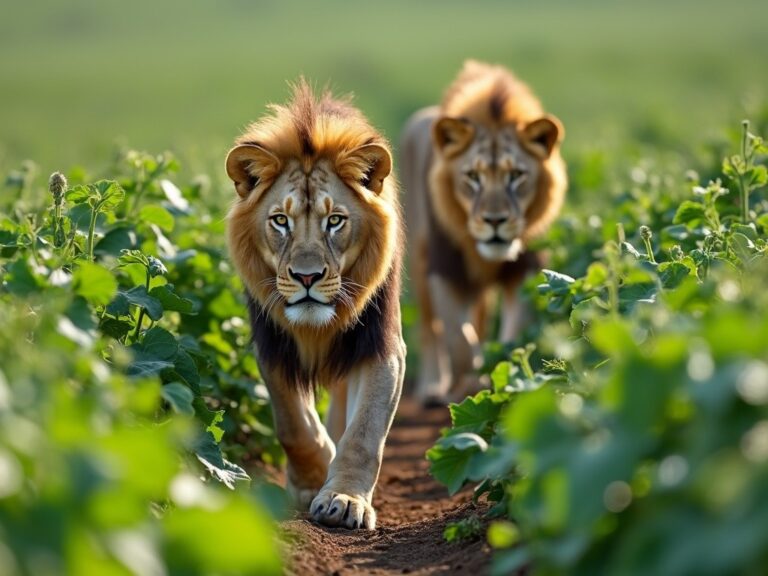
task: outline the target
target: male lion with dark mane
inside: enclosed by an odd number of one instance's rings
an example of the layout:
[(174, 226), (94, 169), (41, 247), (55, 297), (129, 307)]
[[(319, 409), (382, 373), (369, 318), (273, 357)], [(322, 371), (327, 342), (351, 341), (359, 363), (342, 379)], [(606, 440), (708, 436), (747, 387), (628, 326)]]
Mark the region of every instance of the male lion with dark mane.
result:
[[(314, 520), (326, 525), (373, 529), (377, 520), (371, 501), (381, 464), (384, 445), (401, 392), (405, 363), (405, 348), (401, 331), (399, 306), (402, 229), (397, 186), (391, 171), (392, 161), (388, 143), (347, 100), (335, 100), (327, 92), (317, 98), (303, 80), (294, 88), (293, 99), (287, 106), (272, 105), (270, 115), (251, 125), (238, 140), (226, 159), (226, 171), (235, 184), (237, 197), (227, 220), (231, 256), (247, 290), (255, 353), (271, 397), (277, 436), (288, 458), (287, 487), (300, 507), (308, 508)], [(328, 388), (332, 397), (325, 427), (314, 408), (314, 392), (320, 385)]]
[(471, 374), (481, 360), (478, 346), (484, 332), (489, 289), (501, 288), (502, 296), (500, 339), (510, 341), (519, 329), (521, 311), (516, 299), (517, 289), (527, 273), (540, 267), (537, 255), (526, 250), (528, 242), (545, 230), (560, 210), (567, 186), (566, 170), (558, 149), (564, 132), (558, 119), (546, 113), (529, 88), (504, 67), (468, 61), (445, 95), (441, 105), (420, 110), (408, 121), (402, 141), (401, 160), (413, 280), (420, 306), (421, 322), (421, 361), (417, 395), (427, 403), (444, 403), (449, 395), (458, 396), (473, 388), (477, 381)]

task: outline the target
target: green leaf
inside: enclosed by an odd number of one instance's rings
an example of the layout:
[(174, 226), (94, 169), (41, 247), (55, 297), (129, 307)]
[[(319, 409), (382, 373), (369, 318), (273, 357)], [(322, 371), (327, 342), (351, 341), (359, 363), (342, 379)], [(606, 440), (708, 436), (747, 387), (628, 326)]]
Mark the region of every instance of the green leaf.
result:
[(458, 450), (468, 450), (477, 449), (481, 451), (487, 450), (488, 444), (482, 437), (475, 433), (463, 432), (464, 433), (452, 434), (438, 440), (438, 444), (445, 448), (454, 448)]
[(453, 425), (453, 432), (469, 432), (483, 435), (488, 434), (490, 425), (497, 420), (501, 408), (500, 404), (494, 401), (488, 391), (485, 391), (473, 396), (468, 397), (459, 404), (451, 404), (449, 408)]
[(186, 385), (176, 382), (173, 382), (163, 385), (161, 393), (163, 398), (170, 404), (173, 410), (177, 413), (193, 416), (195, 412), (192, 403), (194, 399), (194, 393)]
[(703, 204), (694, 201), (686, 200), (679, 205), (677, 210), (673, 219), (673, 224), (684, 224), (691, 228), (705, 218), (705, 208)]
[(161, 360), (169, 360), (175, 357), (178, 351), (178, 344), (174, 336), (166, 330), (158, 326), (154, 326), (145, 333), (141, 343), (141, 349), (146, 357)]
[(132, 227), (124, 226), (119, 226), (108, 231), (95, 246), (94, 250), (96, 254), (102, 255), (119, 256), (123, 250), (135, 249), (138, 245), (138, 239), (136, 234)]
[(575, 279), (565, 274), (559, 273), (555, 271), (547, 269), (543, 269), (542, 272), (546, 279), (546, 284), (540, 284), (538, 288), (541, 293), (550, 292), (554, 294), (561, 294), (569, 292), (572, 284), (575, 282)]
[(150, 204), (142, 207), (139, 214), (140, 219), (143, 223), (156, 225), (165, 232), (171, 232), (174, 227), (174, 219), (173, 215), (160, 205), (156, 204)]
[(732, 249), (742, 263), (748, 263), (755, 255), (755, 245), (748, 237), (740, 233), (733, 233), (730, 238), (730, 245)]
[(130, 311), (130, 303), (125, 295), (123, 291), (118, 291), (114, 298), (106, 308), (106, 312), (111, 315), (116, 317), (129, 315)]
[(224, 410), (213, 411), (214, 417), (208, 424), (206, 431), (212, 434), (217, 443), (220, 442), (224, 434), (224, 430), (217, 425), (222, 422), (223, 422)]
[(6, 273), (2, 279), (3, 287), (12, 294), (23, 297), (40, 291), (44, 286), (44, 281), (34, 274), (30, 268), (29, 263), (23, 259), (19, 259), (6, 267)]
[(144, 308), (149, 317), (153, 320), (157, 321), (162, 317), (163, 311), (163, 307), (160, 301), (148, 294), (145, 286), (141, 285), (120, 293), (127, 299), (130, 304)]
[(520, 538), (520, 531), (516, 525), (507, 521), (495, 521), (489, 526), (487, 535), (488, 541), (491, 547), (496, 549), (503, 548), (508, 548), (516, 544)]
[(112, 210), (118, 206), (123, 202), (125, 195), (124, 191), (118, 182), (110, 180), (101, 180), (92, 185), (96, 191), (101, 210), (106, 211)]
[(658, 270), (662, 284), (665, 289), (675, 289), (691, 272), (689, 267), (679, 262), (666, 262), (659, 265)]
[(189, 353), (179, 347), (178, 352), (173, 359), (174, 368), (171, 372), (175, 377), (180, 378), (196, 393), (199, 394), (200, 375), (197, 366)]
[(111, 272), (96, 264), (85, 262), (82, 262), (75, 271), (73, 277), (73, 288), (75, 293), (80, 295), (92, 304), (98, 306), (105, 306), (110, 303), (118, 288), (117, 282)]
[(459, 450), (455, 448), (444, 448), (440, 446), (436, 446), (427, 451), (427, 458), (430, 462), (430, 473), (439, 481), (446, 486), (451, 495), (455, 494), (461, 487), (468, 478), (471, 470), (470, 464), (472, 460), (473, 450)]
[(109, 336), (117, 340), (122, 340), (135, 326), (132, 321), (113, 319), (115, 318), (106, 318), (100, 323), (99, 327), (100, 331), (105, 335)]
[(626, 352), (630, 352), (636, 348), (636, 345), (628, 322), (622, 321), (617, 319), (593, 323), (590, 328), (589, 335), (590, 339), (597, 349), (607, 355), (620, 355)]
[(191, 300), (181, 297), (174, 292), (174, 286), (170, 284), (160, 286), (156, 286), (150, 290), (149, 295), (159, 301), (162, 305), (164, 311), (176, 311), (185, 314), (194, 314), (194, 305)]
[(498, 393), (503, 391), (509, 383), (512, 373), (513, 365), (509, 361), (504, 361), (498, 363), (491, 373), (491, 380), (493, 384), (494, 391)]
[(69, 189), (65, 194), (65, 199), (69, 202), (76, 205), (86, 203), (91, 196), (91, 191), (88, 186), (84, 185), (79, 185)]
[(139, 359), (131, 363), (127, 369), (127, 373), (129, 376), (140, 377), (153, 376), (158, 374), (165, 369), (173, 367), (173, 363), (164, 360), (150, 359)]
[(221, 482), (229, 488), (234, 490), (237, 482), (240, 481), (250, 482), (251, 478), (243, 468), (223, 458), (221, 465), (217, 465), (211, 462), (197, 453), (198, 459), (206, 468), (213, 478)]
[(763, 165), (757, 165), (747, 172), (748, 182), (748, 186), (752, 189), (759, 188), (768, 184), (768, 168)]

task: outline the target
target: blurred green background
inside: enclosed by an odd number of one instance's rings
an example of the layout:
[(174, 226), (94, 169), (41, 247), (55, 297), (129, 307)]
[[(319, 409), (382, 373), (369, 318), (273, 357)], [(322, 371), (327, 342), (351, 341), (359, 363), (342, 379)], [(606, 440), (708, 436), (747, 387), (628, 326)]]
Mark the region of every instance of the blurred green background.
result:
[(117, 144), (157, 152), (168, 149), (179, 155), (186, 172), (206, 171), (221, 181), (223, 158), (231, 141), (248, 122), (262, 115), (267, 102), (285, 100), (288, 82), (303, 74), (318, 85), (329, 83), (337, 92), (355, 92), (358, 104), (396, 144), (402, 123), (417, 107), (437, 101), (465, 58), (473, 57), (506, 64), (532, 85), (550, 111), (561, 117), (567, 127), (566, 157), (590, 150), (637, 143), (673, 148), (691, 139), (699, 143), (745, 115), (754, 114), (768, 86), (768, 44), (765, 40), (768, 8), (764, 0), (599, 1), (595, 0), (495, 1), (480, 2), (396, 0), (386, 2), (195, 0), (181, 2), (54, 0), (23, 1), (5, 0), (0, 7), (0, 170), (7, 171), (29, 157), (39, 164), (42, 175), (80, 163), (92, 169), (107, 166)]

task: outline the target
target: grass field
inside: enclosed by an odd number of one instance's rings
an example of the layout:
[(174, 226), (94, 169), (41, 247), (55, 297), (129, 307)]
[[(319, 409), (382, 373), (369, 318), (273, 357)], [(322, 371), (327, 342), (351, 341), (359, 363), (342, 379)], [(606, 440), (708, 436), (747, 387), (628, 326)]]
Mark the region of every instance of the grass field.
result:
[(396, 142), (402, 121), (417, 107), (435, 101), (467, 56), (508, 64), (535, 88), (547, 107), (562, 118), (567, 128), (566, 157), (597, 149), (646, 143), (674, 148), (687, 139), (705, 140), (753, 109), (768, 85), (768, 44), (763, 40), (767, 11), (761, 0), (644, 2), (553, 1), (537, 2), (434, 2), (397, 0), (374, 5), (338, 2), (201, 2), (89, 2), (84, 0), (23, 2), (12, 0), (0, 7), (0, 167), (9, 170), (27, 157), (40, 164), (43, 175), (79, 162), (93, 169), (106, 166), (117, 144), (155, 152), (169, 149), (181, 157), (185, 169), (218, 175), (226, 148), (244, 124), (262, 114), (266, 103), (286, 98), (286, 83), (303, 74), (321, 86), (327, 82), (339, 92), (353, 91), (365, 112)]

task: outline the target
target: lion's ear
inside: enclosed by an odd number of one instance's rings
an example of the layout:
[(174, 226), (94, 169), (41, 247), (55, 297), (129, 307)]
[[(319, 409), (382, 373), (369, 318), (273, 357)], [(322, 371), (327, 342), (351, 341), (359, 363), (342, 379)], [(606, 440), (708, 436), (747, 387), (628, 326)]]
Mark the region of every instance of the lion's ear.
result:
[(555, 117), (551, 115), (547, 115), (543, 117), (533, 121), (523, 128), (522, 133), (522, 143), (529, 151), (540, 158), (545, 159), (549, 157), (555, 148), (562, 140), (564, 136), (564, 129), (562, 123)]
[(442, 117), (435, 122), (432, 131), (433, 139), (436, 146), (443, 156), (449, 158), (457, 155), (463, 152), (471, 143), (475, 135), (475, 128), (469, 121), (465, 119), (446, 117)]
[(258, 185), (273, 181), (280, 172), (280, 160), (275, 155), (259, 145), (251, 144), (238, 145), (230, 151), (226, 160), (226, 172), (235, 185), (236, 190), (241, 198), (245, 198)]
[(379, 144), (366, 144), (351, 151), (344, 159), (339, 167), (339, 173), (342, 178), (356, 181), (365, 188), (377, 194), (381, 193), (385, 179), (392, 172), (392, 158), (388, 148)]

